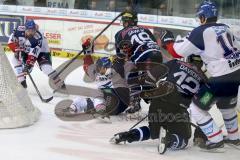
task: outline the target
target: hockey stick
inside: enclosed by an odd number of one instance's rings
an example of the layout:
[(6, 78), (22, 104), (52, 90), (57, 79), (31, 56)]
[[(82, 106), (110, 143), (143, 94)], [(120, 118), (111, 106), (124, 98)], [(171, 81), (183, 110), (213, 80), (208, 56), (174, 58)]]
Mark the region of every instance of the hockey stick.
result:
[[(121, 13), (112, 20), (101, 32), (92, 39), (91, 44), (93, 44), (96, 39), (105, 31), (120, 17), (126, 12), (123, 12)], [(77, 59), (79, 55), (80, 56), (84, 51), (84, 49), (82, 49), (79, 53), (68, 62), (58, 73), (57, 75), (56, 73), (56, 77), (60, 75), (67, 67), (68, 69), (68, 67), (72, 62), (73, 64), (73, 61)]]
[(47, 103), (53, 99), (53, 96), (50, 97), (46, 99), (43, 98), (39, 90), (38, 89), (38, 88), (35, 83), (30, 73), (28, 71), (27, 74), (29, 77), (38, 95), (42, 102)]
[(148, 117), (148, 114), (144, 117), (130, 128), (129, 130), (131, 130), (143, 121)]

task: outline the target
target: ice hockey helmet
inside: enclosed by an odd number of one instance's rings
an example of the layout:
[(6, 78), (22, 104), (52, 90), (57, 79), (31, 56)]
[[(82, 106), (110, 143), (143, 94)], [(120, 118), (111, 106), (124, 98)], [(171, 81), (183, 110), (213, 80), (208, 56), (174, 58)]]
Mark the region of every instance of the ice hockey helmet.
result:
[(124, 27), (130, 26), (134, 26), (137, 25), (138, 20), (137, 13), (134, 11), (126, 11), (122, 16), (121, 20), (123, 24), (129, 23), (128, 24), (127, 26)]

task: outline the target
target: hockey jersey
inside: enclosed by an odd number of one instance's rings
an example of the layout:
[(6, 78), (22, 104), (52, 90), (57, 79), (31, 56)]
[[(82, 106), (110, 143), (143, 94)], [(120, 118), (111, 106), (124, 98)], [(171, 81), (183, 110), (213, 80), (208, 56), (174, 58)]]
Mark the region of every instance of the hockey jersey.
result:
[(125, 79), (124, 78), (124, 62), (117, 62), (113, 63), (112, 67), (107, 69), (106, 73), (103, 75), (102, 75), (96, 71), (96, 65), (93, 61), (91, 55), (86, 55), (83, 60), (84, 60), (84, 69), (86, 74), (93, 80), (94, 80), (97, 85), (99, 89), (110, 88), (115, 88), (122, 87), (127, 88), (127, 83)]
[(132, 49), (130, 57), (131, 61), (135, 63), (139, 62), (143, 62), (148, 58), (150, 53), (153, 51), (159, 51), (160, 53), (160, 47), (158, 46), (155, 38), (151, 32), (151, 31), (145, 28), (138, 26), (131, 26), (126, 28), (125, 28), (116, 33), (115, 38), (116, 48), (116, 52), (117, 54), (121, 54), (120, 46), (118, 46), (122, 43), (120, 42), (127, 41), (132, 44)]
[(167, 81), (171, 82), (175, 85), (177, 89), (182, 95), (187, 97), (191, 97), (195, 94), (196, 94), (199, 89), (201, 85), (205, 83), (205, 78), (204, 74), (195, 67), (188, 63), (174, 59), (174, 60), (169, 61), (164, 64), (168, 67), (168, 71), (166, 74), (165, 68), (163, 71), (161, 65), (155, 67), (151, 69), (147, 72), (148, 76), (147, 81), (153, 81), (154, 83), (158, 83), (158, 81), (166, 80)]
[[(14, 44), (24, 52), (30, 55), (32, 55), (36, 57), (38, 57), (41, 52), (46, 52), (46, 53), (50, 52), (49, 46), (48, 45), (47, 40), (43, 35), (43, 34), (38, 31), (37, 30), (34, 36), (30, 38), (26, 38), (25, 33), (25, 26), (18, 26), (10, 36), (8, 43), (9, 44)], [(14, 50), (12, 47), (11, 49), (14, 51)]]
[(216, 77), (228, 74), (240, 69), (240, 57), (239, 44), (235, 39), (228, 26), (224, 24), (212, 23), (207, 23), (209, 24), (202, 25), (196, 28), (186, 37), (180, 40), (177, 40), (172, 47), (167, 46), (167, 49), (173, 56), (177, 54), (183, 57), (186, 57), (192, 54), (200, 55), (205, 65), (207, 70), (212, 77)]

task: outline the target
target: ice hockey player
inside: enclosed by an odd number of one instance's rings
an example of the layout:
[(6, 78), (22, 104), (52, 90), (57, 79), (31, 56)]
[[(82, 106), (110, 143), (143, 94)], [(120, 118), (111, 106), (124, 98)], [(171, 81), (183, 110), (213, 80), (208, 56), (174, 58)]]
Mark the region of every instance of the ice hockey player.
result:
[(160, 48), (157, 44), (155, 37), (153, 35), (150, 30), (137, 25), (138, 21), (137, 13), (133, 11), (128, 11), (124, 13), (121, 20), (124, 28), (116, 33), (115, 38), (116, 48), (116, 52), (117, 56), (121, 58), (121, 57), (133, 62), (133, 63), (144, 62), (162, 62), (162, 57), (161, 53)]
[[(115, 40), (116, 54), (118, 58), (119, 59), (123, 59), (129, 63), (129, 62), (133, 63), (132, 68), (127, 71), (125, 71), (126, 74), (126, 78), (130, 78), (127, 75), (130, 75), (130, 72), (132, 73), (131, 75), (136, 75), (134, 72), (135, 69), (139, 70), (140, 69), (151, 68), (151, 65), (155, 63), (152, 62), (162, 63), (162, 57), (161, 53), (160, 48), (157, 44), (155, 37), (153, 35), (150, 30), (137, 25), (138, 21), (137, 13), (134, 11), (126, 11), (123, 15), (121, 19), (123, 27), (123, 29), (119, 31), (115, 34)], [(130, 110), (128, 111), (133, 112), (140, 109), (141, 108), (140, 103), (140, 98), (136, 95), (137, 96), (132, 96), (132, 99), (134, 99), (134, 103), (139, 105), (134, 105), (134, 107), (132, 107), (132, 111)], [(146, 65), (144, 65), (139, 62), (149, 62), (147, 63), (143, 63)], [(131, 85), (133, 84), (128, 84)]]
[(57, 73), (52, 67), (52, 63), (51, 56), (48, 44), (46, 39), (43, 35), (43, 34), (39, 32), (38, 27), (38, 25), (31, 19), (30, 19), (25, 22), (25, 25), (21, 25), (16, 28), (10, 36), (8, 43), (8, 45), (11, 50), (14, 54), (12, 61), (18, 81), (21, 83), (24, 88), (27, 88), (26, 77), (26, 72), (30, 72), (33, 68), (36, 61), (37, 61), (40, 68), (45, 74), (49, 76), (50, 79), (52, 79), (57, 88), (64, 87), (65, 85), (63, 81), (58, 77), (54, 78)]
[[(193, 95), (196, 94), (200, 86), (205, 85), (204, 81), (205, 77), (201, 71), (197, 67), (185, 62), (178, 60), (171, 60), (164, 64), (167, 66), (168, 70), (164, 69), (161, 64), (155, 66), (147, 71), (143, 78), (147, 82), (160, 90), (164, 90), (164, 88), (169, 84), (164, 82), (170, 82), (174, 85), (172, 92), (166, 95), (154, 98), (148, 97), (151, 99), (148, 117), (149, 126), (143, 126), (126, 132), (122, 132), (115, 134), (111, 141), (117, 144), (121, 142), (126, 141), (130, 143), (136, 141), (142, 141), (150, 139), (155, 139), (159, 138), (159, 143), (158, 150), (161, 155), (169, 148), (173, 150), (177, 150), (184, 149), (188, 145), (188, 141), (191, 136), (191, 129), (190, 118), (187, 109), (191, 102)], [(205, 136), (200, 137), (201, 133), (195, 133), (195, 135), (199, 135), (200, 139)], [(195, 61), (191, 61), (191, 63), (195, 63)], [(188, 58), (192, 60), (194, 58)], [(150, 90), (146, 92), (152, 92)], [(199, 129), (196, 131), (199, 132)]]
[[(224, 147), (224, 143), (240, 146), (240, 142), (238, 128), (238, 117), (237, 112), (235, 109), (237, 102), (238, 88), (240, 81), (240, 56), (239, 45), (230, 30), (229, 26), (221, 23), (216, 23), (218, 15), (218, 11), (216, 5), (213, 3), (205, 0), (199, 7), (197, 12), (201, 25), (192, 30), (192, 32), (186, 37), (174, 43), (174, 39), (173, 34), (169, 31), (165, 31), (161, 38), (163, 48), (164, 48), (176, 58), (182, 57), (186, 57), (193, 54), (200, 56), (203, 61), (210, 76), (208, 83), (210, 89), (203, 86), (193, 99), (192, 103), (190, 105), (190, 109), (191, 115), (208, 138), (208, 141), (204, 144), (200, 145), (201, 148), (209, 150), (216, 150)], [(216, 124), (212, 117), (208, 112), (214, 103), (215, 101), (218, 108), (220, 108), (228, 134), (224, 139), (222, 131)]]
[(78, 97), (73, 100), (73, 102), (69, 108), (68, 111), (73, 114), (77, 114), (83, 112), (87, 112), (91, 111), (99, 113), (105, 115), (117, 115), (125, 111), (128, 107), (130, 99), (129, 89), (127, 86), (126, 80), (124, 78), (124, 65), (123, 61), (119, 60), (112, 63), (108, 57), (99, 58), (95, 64), (91, 55), (93, 53), (93, 49), (90, 38), (83, 43), (84, 55), (83, 61), (84, 59), (84, 65), (83, 65), (85, 73), (93, 80), (97, 83), (98, 89), (95, 94), (97, 94), (92, 98), (84, 98)]

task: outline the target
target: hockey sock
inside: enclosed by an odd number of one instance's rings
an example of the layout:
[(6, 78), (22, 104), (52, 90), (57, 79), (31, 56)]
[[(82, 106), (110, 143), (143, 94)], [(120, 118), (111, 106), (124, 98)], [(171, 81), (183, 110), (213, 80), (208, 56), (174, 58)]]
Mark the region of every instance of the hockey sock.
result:
[(199, 108), (192, 102), (190, 105), (190, 113), (192, 117), (197, 123), (203, 132), (207, 137), (209, 141), (214, 143), (219, 142), (223, 140), (222, 130), (219, 129), (219, 128), (214, 121), (211, 116), (207, 111), (202, 110)]
[(183, 137), (176, 134), (171, 134), (169, 140), (170, 142), (167, 147), (173, 150), (178, 150), (183, 149), (187, 146), (188, 142), (188, 140), (184, 138)]
[(130, 130), (129, 133), (129, 137), (128, 142), (130, 143), (134, 141), (144, 141), (149, 139), (150, 137), (150, 131), (149, 127), (145, 126), (142, 127)]
[(227, 138), (229, 138), (231, 140), (235, 140), (240, 138), (239, 136), (238, 129), (238, 118), (237, 111), (233, 108), (231, 109), (220, 109), (221, 112), (223, 117), (224, 121), (228, 134)]

